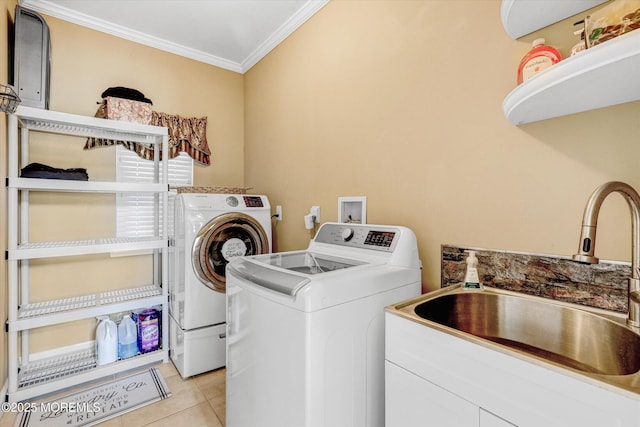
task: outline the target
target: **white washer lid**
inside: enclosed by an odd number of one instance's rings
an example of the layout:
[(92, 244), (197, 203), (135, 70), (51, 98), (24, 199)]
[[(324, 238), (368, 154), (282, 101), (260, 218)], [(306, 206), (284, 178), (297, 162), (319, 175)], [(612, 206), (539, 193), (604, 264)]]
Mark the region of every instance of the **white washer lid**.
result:
[(341, 270), (364, 264), (364, 262), (305, 251), (299, 251), (237, 258), (226, 266), (239, 276), (257, 285), (286, 295), (295, 296), (298, 291), (311, 281), (310, 276)]

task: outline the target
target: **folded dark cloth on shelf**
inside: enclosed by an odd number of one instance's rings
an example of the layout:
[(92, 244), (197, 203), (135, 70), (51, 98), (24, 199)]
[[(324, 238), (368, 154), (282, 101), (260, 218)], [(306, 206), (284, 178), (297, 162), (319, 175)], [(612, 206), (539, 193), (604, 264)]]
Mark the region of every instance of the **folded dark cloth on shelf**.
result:
[(38, 163), (30, 163), (21, 170), (21, 177), (30, 178), (58, 179), (67, 180), (75, 180), (88, 181), (89, 177), (85, 168), (79, 168), (61, 169)]
[(115, 87), (111, 87), (104, 91), (101, 95), (102, 98), (111, 97), (122, 98), (142, 102), (150, 104), (153, 104), (151, 100), (145, 97), (143, 93), (135, 89), (119, 86)]

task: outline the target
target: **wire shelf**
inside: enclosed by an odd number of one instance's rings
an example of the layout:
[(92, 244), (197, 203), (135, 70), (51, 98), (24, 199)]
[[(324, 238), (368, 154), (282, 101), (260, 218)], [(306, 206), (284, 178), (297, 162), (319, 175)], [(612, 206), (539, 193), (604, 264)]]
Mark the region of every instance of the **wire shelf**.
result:
[(0, 111), (10, 114), (14, 113), (17, 107), (21, 101), (12, 87), (8, 85), (0, 84)]
[(31, 386), (86, 371), (97, 367), (95, 352), (90, 350), (67, 354), (53, 358), (31, 363), (22, 367), (19, 380), (19, 388)]
[(158, 296), (162, 295), (162, 290), (159, 286), (151, 285), (139, 287), (115, 290), (96, 294), (86, 295), (67, 298), (27, 304), (20, 308), (18, 318), (22, 319), (58, 313), (109, 304), (114, 304)]

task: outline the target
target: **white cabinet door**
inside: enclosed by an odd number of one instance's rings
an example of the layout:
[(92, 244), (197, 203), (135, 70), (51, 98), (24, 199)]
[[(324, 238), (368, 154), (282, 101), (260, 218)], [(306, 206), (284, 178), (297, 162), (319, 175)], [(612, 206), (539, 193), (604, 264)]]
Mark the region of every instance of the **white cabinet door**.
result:
[(422, 427), (427, 426), (450, 427), (458, 427), (463, 426), (468, 427), (479, 426), (479, 407), (465, 400), (388, 361), (385, 361), (386, 395), (386, 411), (385, 418), (387, 427)]
[(480, 416), (480, 427), (514, 427), (515, 425), (481, 408), (479, 416)]

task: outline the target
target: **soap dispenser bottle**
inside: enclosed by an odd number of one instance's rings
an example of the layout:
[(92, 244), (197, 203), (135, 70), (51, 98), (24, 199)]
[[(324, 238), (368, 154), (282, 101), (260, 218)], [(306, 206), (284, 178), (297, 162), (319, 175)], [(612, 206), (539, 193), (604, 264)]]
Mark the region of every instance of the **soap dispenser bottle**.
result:
[(547, 68), (548, 68), (562, 60), (561, 54), (554, 48), (545, 44), (545, 38), (538, 38), (533, 41), (532, 48), (523, 58), (518, 67), (517, 79), (517, 83), (520, 84)]
[(478, 261), (476, 255), (476, 251), (470, 250), (466, 259), (466, 271), (463, 289), (468, 290), (482, 290), (483, 286), (480, 281), (477, 269)]

